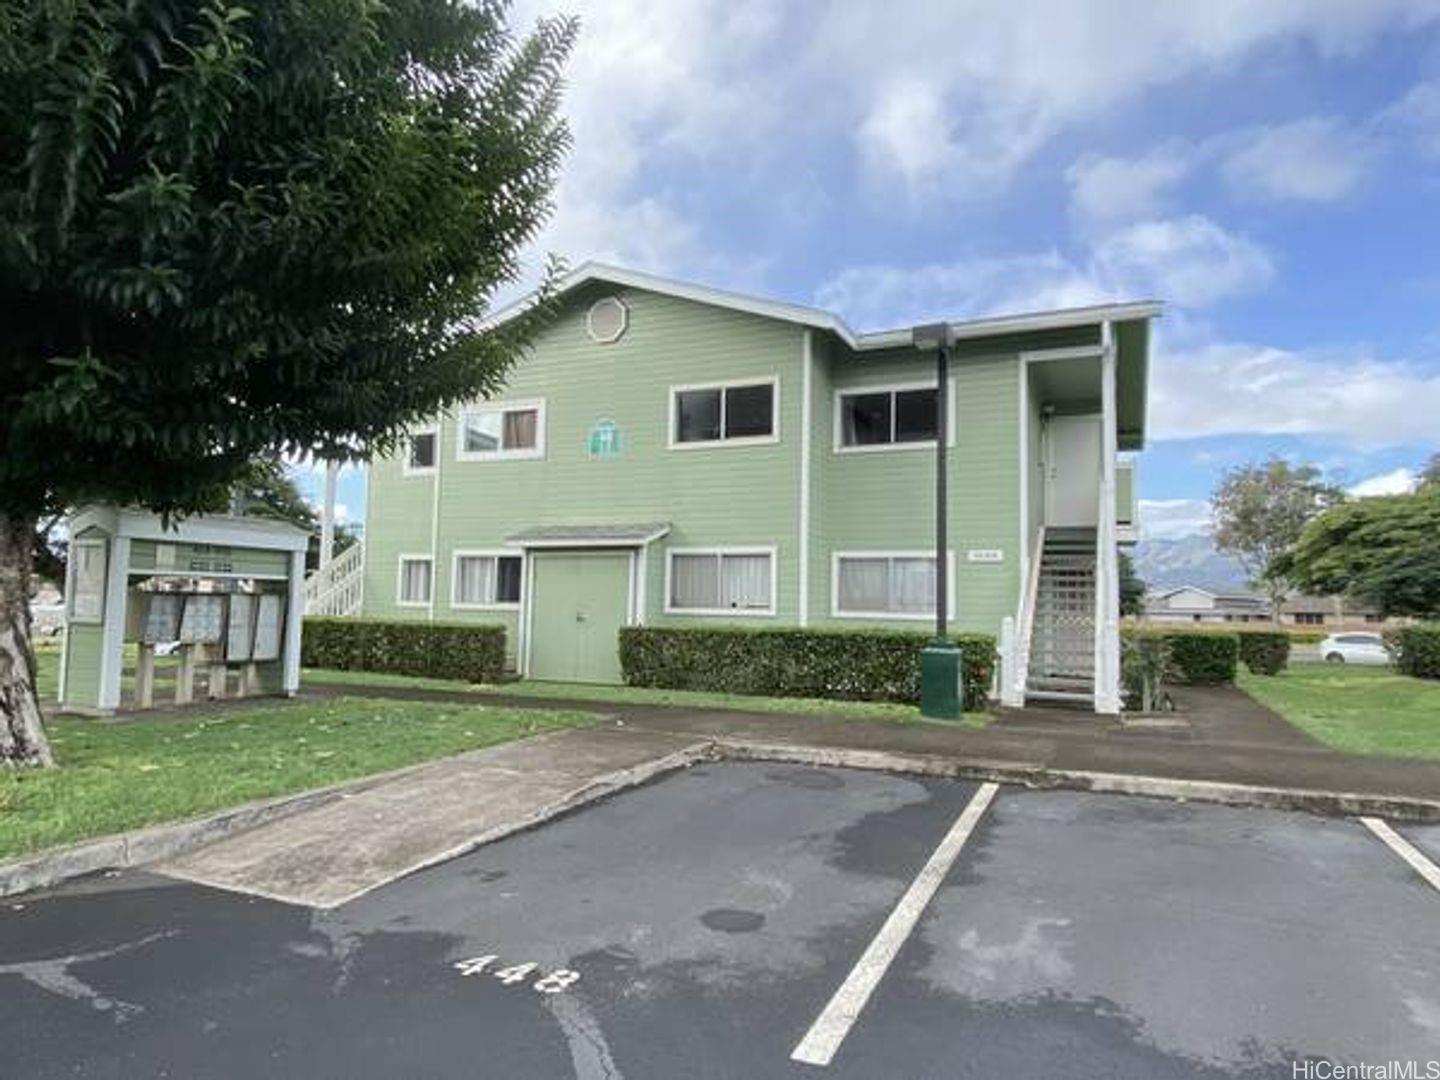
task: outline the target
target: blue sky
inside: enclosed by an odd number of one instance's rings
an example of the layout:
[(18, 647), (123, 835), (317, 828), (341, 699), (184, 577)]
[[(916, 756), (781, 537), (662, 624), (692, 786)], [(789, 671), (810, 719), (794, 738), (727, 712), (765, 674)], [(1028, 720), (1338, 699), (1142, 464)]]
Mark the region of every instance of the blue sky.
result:
[[(1179, 535), (1199, 528), (1218, 469), (1276, 452), (1318, 464), (1367, 493), (1402, 488), (1440, 438), (1440, 0), (1141, 0), (1036, 0), (802, 4), (734, 0), (526, 0), (515, 8), (520, 23), (559, 9), (583, 19), (566, 104), (575, 139), (551, 225), (529, 256), (532, 268), (550, 251), (576, 263), (590, 258), (830, 308), (861, 328), (1153, 295), (1170, 305), (1156, 342), (1150, 442), (1141, 463), (1151, 535)], [(340, 499), (351, 519), (363, 514), (363, 474), (346, 473)]]

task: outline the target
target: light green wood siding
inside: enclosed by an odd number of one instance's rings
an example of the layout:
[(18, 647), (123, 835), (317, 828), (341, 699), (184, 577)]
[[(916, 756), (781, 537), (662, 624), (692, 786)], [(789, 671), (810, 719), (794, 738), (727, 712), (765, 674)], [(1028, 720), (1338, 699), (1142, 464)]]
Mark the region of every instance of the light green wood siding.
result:
[(64, 705), (93, 709), (99, 706), (101, 657), (102, 651), (102, 627), (98, 624), (77, 624), (69, 625), (66, 631), (65, 658), (66, 668)]
[[(1018, 358), (1016, 354), (962, 356), (952, 367), (955, 423), (954, 444), (948, 453), (950, 496), (950, 544), (954, 554), (955, 586), (954, 626), (958, 629), (998, 633), (1001, 619), (1015, 610), (1019, 580), (1020, 447)], [(835, 618), (830, 612), (834, 553), (838, 551), (932, 550), (934, 546), (934, 447), (854, 453), (834, 450), (834, 391), (934, 381), (934, 361), (918, 357), (912, 350), (836, 358), (831, 367), (832, 399), (825, 412), (825, 463), (820, 491), (823, 597), (814, 622), (854, 626), (887, 625), (870, 619)], [(966, 555), (971, 549), (1001, 550), (1001, 563), (970, 563)], [(915, 628), (926, 623), (899, 620), (894, 625)]]
[[(182, 543), (163, 545), (151, 540), (133, 540), (131, 546), (130, 572), (135, 573), (157, 572), (164, 574), (204, 574), (214, 572), (280, 577), (289, 576), (289, 553), (284, 551), (225, 546)], [(170, 561), (164, 565), (157, 564), (157, 549), (160, 545), (174, 549)]]
[[(832, 617), (832, 553), (847, 550), (927, 550), (933, 547), (933, 449), (847, 454), (833, 449), (836, 388), (931, 381), (934, 362), (907, 348), (858, 356), (827, 332), (813, 331), (809, 432), (801, 432), (804, 327), (642, 291), (591, 287), (572, 294), (560, 316), (512, 371), (498, 401), (545, 399), (545, 455), (539, 460), (458, 461), (456, 415), (442, 417), (436, 475), (405, 476), (398, 458), (377, 461), (371, 469), (367, 526), (365, 614), (372, 616), (504, 623), (513, 661), (520, 621), (516, 612), (456, 610), (451, 603), (454, 551), (504, 549), (506, 537), (535, 526), (670, 522), (673, 530), (644, 556), (645, 622), (698, 626), (724, 619), (664, 614), (666, 553), (670, 548), (775, 547), (778, 615), (734, 621), (745, 626), (794, 624), (799, 618), (800, 447), (807, 439), (811, 457), (808, 612), (812, 626), (873, 627), (884, 623)], [(954, 364), (956, 441), (949, 453), (957, 628), (997, 633), (1004, 616), (1016, 610), (1021, 564), (1021, 442), (1019, 349), (1037, 342), (1008, 340), (987, 350), (968, 342)], [(776, 444), (677, 449), (668, 446), (671, 386), (773, 377), (778, 379), (779, 440)], [(434, 608), (396, 605), (397, 569), (400, 554), (429, 555), (434, 531)], [(620, 295), (629, 308), (629, 329), (616, 345), (595, 345), (584, 331), (587, 307), (602, 295)], [(621, 433), (619, 456), (591, 459), (586, 438), (598, 420), (613, 420)], [(1002, 550), (1000, 563), (968, 562), (970, 549)], [(1038, 443), (1032, 431), (1031, 474), (1039, 477)], [(1038, 492), (1031, 492), (1031, 527), (1038, 523)], [(924, 628), (923, 622), (896, 621), (897, 627)]]

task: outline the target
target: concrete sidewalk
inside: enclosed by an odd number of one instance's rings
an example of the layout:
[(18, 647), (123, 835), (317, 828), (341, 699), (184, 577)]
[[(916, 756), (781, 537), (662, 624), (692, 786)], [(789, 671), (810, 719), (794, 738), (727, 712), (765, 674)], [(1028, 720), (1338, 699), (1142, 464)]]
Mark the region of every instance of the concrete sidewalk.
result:
[(702, 758), (710, 749), (710, 740), (601, 725), (548, 734), (471, 752), (410, 769), (393, 778), (149, 867), (159, 873), (217, 887), (315, 907), (333, 907), (389, 881)]
[[(1054, 712), (1052, 721), (1016, 722), (1003, 718), (980, 730), (937, 722), (901, 723), (807, 715), (712, 710), (596, 701), (346, 685), (338, 694), (452, 700), (508, 707), (579, 709), (615, 718), (629, 729), (727, 745), (865, 755), (872, 763), (889, 754), (896, 768), (944, 761), (975, 776), (995, 774), (1016, 782), (1084, 787), (1083, 775), (1244, 786), (1297, 794), (1270, 802), (1318, 812), (1395, 814), (1413, 820), (1440, 820), (1440, 762), (1341, 754), (1282, 724), (1226, 722), (1222, 709), (1179, 730), (1129, 728), (1085, 716)], [(1251, 700), (1234, 690), (1242, 705)]]

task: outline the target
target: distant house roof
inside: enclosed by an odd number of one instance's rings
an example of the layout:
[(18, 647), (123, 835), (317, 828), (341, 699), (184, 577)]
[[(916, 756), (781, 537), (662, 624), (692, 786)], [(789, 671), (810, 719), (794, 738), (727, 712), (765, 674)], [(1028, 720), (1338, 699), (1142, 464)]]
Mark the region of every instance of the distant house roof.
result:
[[(1219, 593), (1194, 586), (1178, 586), (1148, 594), (1145, 600), (1145, 608), (1150, 611), (1195, 612), (1213, 612), (1223, 614), (1269, 614), (1269, 603), (1265, 597), (1247, 593)], [(1179, 593), (1199, 594), (1209, 599), (1210, 606), (1173, 606), (1169, 601)]]

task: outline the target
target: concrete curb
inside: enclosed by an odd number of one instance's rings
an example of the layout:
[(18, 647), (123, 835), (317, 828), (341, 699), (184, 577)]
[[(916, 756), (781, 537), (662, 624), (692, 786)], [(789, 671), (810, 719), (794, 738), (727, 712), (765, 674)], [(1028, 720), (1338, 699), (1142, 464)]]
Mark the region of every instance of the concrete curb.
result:
[(730, 760), (772, 761), (853, 768), (989, 781), (1035, 789), (1066, 789), (1305, 812), (1325, 816), (1371, 816), (1412, 823), (1440, 823), (1440, 801), (1355, 792), (1337, 792), (1060, 769), (930, 755), (720, 739), (715, 744), (717, 756)]

